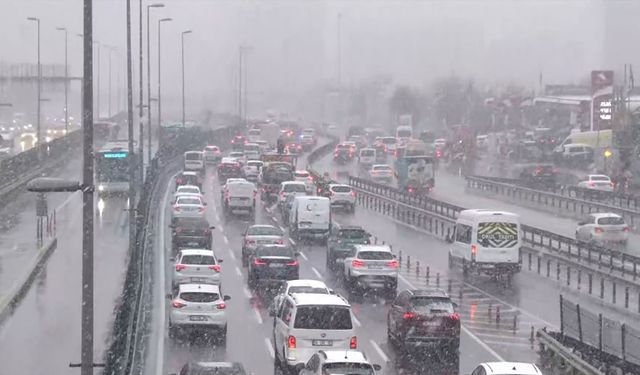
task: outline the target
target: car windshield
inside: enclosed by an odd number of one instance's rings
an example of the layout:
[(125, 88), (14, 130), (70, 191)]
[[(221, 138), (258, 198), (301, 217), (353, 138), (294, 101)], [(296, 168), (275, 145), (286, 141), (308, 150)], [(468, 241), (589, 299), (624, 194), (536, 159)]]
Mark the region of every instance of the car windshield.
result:
[(306, 186), (302, 184), (288, 184), (283, 187), (283, 191), (286, 192), (305, 192), (306, 190)]
[(270, 246), (268, 247), (262, 247), (258, 248), (256, 252), (257, 256), (262, 257), (283, 257), (294, 258), (295, 254), (293, 250), (288, 247)]
[(601, 225), (624, 225), (625, 223), (624, 219), (620, 217), (604, 217), (598, 219), (598, 224)]
[(247, 235), (262, 236), (282, 236), (283, 232), (278, 228), (274, 227), (252, 227), (247, 230)]
[(294, 324), (294, 328), (304, 329), (335, 330), (348, 330), (352, 329), (351, 312), (348, 307), (334, 306), (300, 306), (297, 310)]
[(389, 252), (383, 251), (360, 251), (357, 256), (359, 259), (368, 260), (390, 260), (394, 259), (393, 254)]
[(339, 193), (348, 193), (352, 191), (351, 187), (347, 186), (334, 186), (330, 189), (334, 192)]
[(362, 150), (360, 153), (361, 156), (375, 156), (375, 150), (369, 149), (367, 150)]
[(205, 292), (182, 292), (180, 295), (180, 299), (189, 302), (204, 303), (208, 303), (216, 301), (220, 299), (219, 294), (215, 293)]
[(309, 177), (309, 173), (307, 172), (296, 172), (295, 175), (296, 178), (305, 178)]
[(318, 287), (304, 286), (293, 286), (289, 288), (289, 292), (290, 294), (297, 293), (318, 294), (329, 294), (328, 290), (325, 288)]
[(209, 265), (216, 264), (215, 259), (213, 256), (207, 255), (183, 255), (180, 262), (181, 264), (198, 265)]
[(373, 367), (369, 364), (363, 363), (347, 363), (336, 362), (334, 363), (327, 363), (322, 366), (322, 374), (325, 375), (373, 375), (374, 371)]
[(395, 144), (397, 142), (395, 138), (391, 137), (386, 137), (381, 139), (382, 143), (386, 145)]
[(418, 312), (431, 313), (454, 313), (454, 308), (452, 303), (449, 298), (432, 297), (412, 297), (411, 302), (412, 309)]

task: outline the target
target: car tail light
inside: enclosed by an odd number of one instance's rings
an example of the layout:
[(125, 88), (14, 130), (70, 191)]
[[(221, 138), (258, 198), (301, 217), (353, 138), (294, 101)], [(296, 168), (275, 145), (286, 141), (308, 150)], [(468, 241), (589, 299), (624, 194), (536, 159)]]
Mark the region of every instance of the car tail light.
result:
[(266, 262), (266, 261), (256, 258), (254, 261), (254, 265), (259, 266), (268, 264)]
[(219, 310), (227, 309), (226, 308), (226, 304), (223, 302), (219, 302), (221, 303), (216, 304), (216, 308)]
[(595, 183), (593, 182), (589, 182), (588, 185), (593, 188), (594, 186), (595, 188)]
[(175, 230), (176, 233), (180, 233), (183, 232), (183, 228), (181, 227), (176, 227)]
[(198, 210), (200, 212), (204, 212), (205, 210), (205, 208), (203, 207), (199, 207)]
[(436, 150), (436, 154), (435, 152), (436, 158), (441, 158), (442, 156), (442, 152), (440, 150)]
[(611, 187), (615, 187), (614, 186), (613, 182), (611, 182), (609, 183)]
[(216, 265), (212, 265), (208, 267), (210, 269), (218, 273), (221, 272), (221, 266), (217, 264)]
[(173, 207), (172, 207), (174, 211), (180, 211), (180, 207), (177, 205), (173, 205)]
[(409, 193), (413, 193), (414, 192), (414, 188), (410, 186), (409, 188), (408, 186), (408, 191)]
[(255, 244), (257, 242), (254, 240), (250, 239), (246, 239), (245, 242), (246, 246), (247, 245)]
[(630, 228), (629, 227), (625, 227), (621, 230), (624, 232), (629, 232), (630, 230)]
[(296, 340), (295, 336), (288, 336), (287, 343), (289, 349), (293, 349), (296, 348)]
[(279, 239), (275, 241), (275, 244), (280, 244), (280, 245), (284, 244), (284, 240), (283, 239)]
[(471, 255), (472, 261), (475, 261), (477, 253), (477, 246), (475, 245), (471, 245)]
[(281, 198), (284, 198), (285, 197), (285, 193), (283, 192), (281, 192), (280, 195)]
[(203, 230), (204, 235), (205, 234), (209, 234), (211, 233), (211, 229), (209, 228), (207, 228)]
[(599, 227), (595, 227), (594, 230), (595, 233), (603, 233), (603, 229)]
[(351, 191), (350, 195), (354, 197), (356, 197), (356, 192), (355, 191)]
[(172, 307), (177, 308), (181, 308), (186, 306), (186, 304), (179, 301), (174, 300), (172, 303)]
[(299, 264), (300, 263), (296, 260), (292, 260), (294, 261), (287, 262), (286, 265), (289, 266), (298, 266)]
[(406, 320), (410, 320), (415, 318), (416, 316), (416, 314), (412, 312), (405, 312), (403, 315), (403, 319)]
[(352, 267), (357, 268), (364, 267), (366, 263), (360, 260), (354, 259), (356, 260), (352, 260)]
[(388, 267), (393, 268), (398, 268), (399, 266), (399, 262), (397, 260), (393, 260), (387, 263), (387, 265)]
[(352, 336), (350, 340), (350, 349), (357, 349), (357, 338), (356, 336)]
[(186, 265), (180, 264), (178, 264), (175, 266), (175, 270), (178, 271), (178, 272), (187, 268)]
[(460, 319), (460, 315), (457, 313), (453, 313), (449, 315), (449, 319), (453, 321), (459, 321)]

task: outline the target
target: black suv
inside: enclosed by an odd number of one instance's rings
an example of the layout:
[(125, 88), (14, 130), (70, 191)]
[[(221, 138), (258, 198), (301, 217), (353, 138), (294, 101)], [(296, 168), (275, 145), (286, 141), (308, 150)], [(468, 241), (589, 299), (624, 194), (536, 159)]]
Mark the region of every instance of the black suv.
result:
[(210, 225), (206, 219), (202, 218), (176, 218), (174, 222), (169, 226), (172, 230), (172, 249), (175, 251), (182, 247), (198, 247), (208, 249), (212, 249), (211, 229), (216, 228)]
[(280, 245), (275, 244), (271, 245), (260, 245), (251, 256), (248, 267), (248, 284), (250, 288), (254, 288), (258, 286), (278, 286), (288, 280), (295, 280), (299, 279), (299, 263), (297, 259), (297, 253), (293, 248), (288, 245)]
[(554, 189), (556, 186), (557, 171), (553, 164), (537, 164), (535, 165), (529, 165), (524, 167), (521, 172), (519, 177), (521, 185), (536, 189)]
[(387, 333), (389, 343), (406, 354), (411, 354), (422, 351), (434, 351), (439, 349), (443, 350), (445, 354), (457, 356), (460, 342), (461, 323), (459, 314), (453, 310), (456, 306), (445, 292), (438, 288), (428, 288), (402, 291), (393, 302), (387, 317)]
[(326, 266), (327, 270), (338, 271), (342, 272), (342, 260), (349, 256), (355, 245), (360, 244), (370, 244), (370, 240), (371, 234), (366, 231), (360, 226), (340, 226), (334, 222), (332, 226), (329, 238), (327, 243)]
[(241, 363), (235, 362), (191, 362), (184, 365), (178, 375), (246, 375), (245, 369)]

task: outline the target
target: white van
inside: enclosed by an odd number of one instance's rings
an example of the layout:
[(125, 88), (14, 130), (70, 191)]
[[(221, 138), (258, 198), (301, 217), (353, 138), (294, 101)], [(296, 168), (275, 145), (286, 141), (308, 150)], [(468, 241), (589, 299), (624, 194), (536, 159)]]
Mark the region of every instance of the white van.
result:
[(411, 126), (405, 125), (403, 126), (398, 126), (396, 130), (396, 138), (399, 140), (407, 140), (413, 137), (413, 131)]
[(204, 158), (204, 153), (201, 151), (188, 151), (184, 153), (184, 169), (187, 170), (201, 171), (205, 169)]
[(457, 263), (461, 265), (464, 274), (471, 272), (487, 274), (493, 276), (503, 275), (510, 276), (514, 273), (519, 272), (521, 267), (520, 258), (520, 250), (521, 240), (519, 216), (509, 212), (481, 209), (461, 210), (456, 222), (453, 234), (446, 240), (451, 244), (449, 252), (449, 267), (453, 267)]
[(261, 159), (262, 152), (260, 146), (256, 143), (247, 143), (244, 145), (244, 149), (243, 151), (245, 156), (247, 160), (257, 160)]
[(296, 196), (293, 201), (289, 217), (289, 225), (291, 237), (297, 240), (301, 238), (319, 238), (325, 243), (329, 234), (331, 223), (331, 218), (330, 199), (325, 197), (313, 196)]
[(255, 128), (249, 129), (247, 133), (247, 137), (249, 142), (254, 142), (261, 139), (262, 133), (261, 128), (257, 127)]
[(374, 164), (376, 160), (376, 150), (372, 148), (363, 148), (359, 151), (359, 155), (358, 162), (360, 166), (367, 168)]

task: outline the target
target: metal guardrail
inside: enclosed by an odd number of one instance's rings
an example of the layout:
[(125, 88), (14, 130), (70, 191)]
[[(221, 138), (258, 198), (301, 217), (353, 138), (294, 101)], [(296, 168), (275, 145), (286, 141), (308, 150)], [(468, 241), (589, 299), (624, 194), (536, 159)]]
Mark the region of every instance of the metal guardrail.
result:
[(555, 373), (589, 375), (605, 375), (605, 373), (596, 368), (586, 361), (577, 353), (571, 348), (567, 347), (557, 340), (545, 330), (541, 328), (536, 334), (540, 347), (541, 367), (550, 369)]
[[(575, 193), (581, 191), (580, 196), (584, 196), (585, 193), (577, 188), (567, 189), (557, 189), (566, 193), (559, 193), (555, 191), (543, 191), (517, 185), (505, 179), (501, 179), (473, 176), (466, 176), (467, 188), (486, 193), (500, 195), (520, 202), (524, 202), (534, 204), (539, 207), (541, 205), (565, 213), (571, 213), (578, 216), (584, 216), (590, 213), (599, 212), (612, 212), (621, 215), (630, 226), (635, 229), (640, 229), (640, 212), (632, 209), (615, 206), (570, 196), (571, 192)], [(589, 193), (594, 195), (594, 190)]]
[(149, 309), (144, 309), (150, 302), (151, 294), (148, 289), (152, 280), (149, 267), (149, 258), (153, 249), (152, 229), (148, 233), (150, 210), (157, 208), (152, 203), (160, 181), (163, 175), (167, 173), (167, 168), (185, 151), (196, 149), (201, 149), (209, 142), (215, 143), (228, 142), (237, 129), (232, 127), (227, 127), (210, 131), (194, 129), (184, 133), (181, 139), (166, 147), (160, 149), (152, 161), (147, 173), (144, 184), (136, 206), (137, 214), (136, 230), (137, 236), (136, 244), (129, 258), (125, 280), (112, 329), (111, 340), (105, 356), (105, 368), (103, 373), (108, 375), (123, 374), (142, 374), (144, 367), (144, 349), (149, 338), (147, 334), (150, 321)]

